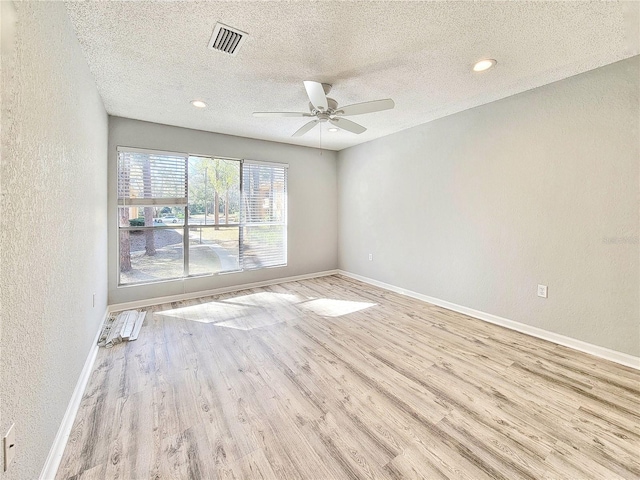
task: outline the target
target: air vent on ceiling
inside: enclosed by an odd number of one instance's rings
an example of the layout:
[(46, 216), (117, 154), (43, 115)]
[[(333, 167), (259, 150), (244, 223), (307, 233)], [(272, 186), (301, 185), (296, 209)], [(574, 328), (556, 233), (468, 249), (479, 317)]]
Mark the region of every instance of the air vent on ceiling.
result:
[(244, 42), (247, 35), (247, 33), (220, 23), (217, 23), (214, 28), (213, 34), (208, 45), (210, 49), (216, 50), (235, 56)]

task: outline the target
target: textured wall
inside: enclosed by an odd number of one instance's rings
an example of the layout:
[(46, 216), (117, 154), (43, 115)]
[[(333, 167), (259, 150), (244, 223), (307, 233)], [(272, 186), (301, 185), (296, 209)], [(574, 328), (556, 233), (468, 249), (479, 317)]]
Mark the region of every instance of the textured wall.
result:
[[(338, 165), (339, 191), (339, 264), (342, 269), (420, 293), (629, 354), (640, 355), (639, 254), (639, 100), (640, 56), (626, 60), (339, 152)], [(537, 283), (549, 286), (549, 299), (536, 297)]]
[[(2, 72), (1, 257), (1, 371), (0, 384), (1, 406), (0, 431), (3, 435), (12, 422), (16, 423), (17, 455), (8, 472), (0, 474), (3, 480), (37, 478), (53, 442), (106, 307), (106, 265), (107, 257), (106, 206), (107, 136), (108, 119), (62, 2), (15, 2), (16, 23), (13, 48), (3, 41)], [(2, 26), (4, 35), (11, 22), (3, 5)], [(91, 306), (93, 292), (97, 294), (95, 309)]]
[[(212, 289), (247, 283), (318, 272), (337, 268), (337, 169), (335, 152), (219, 134), (110, 116), (109, 131), (109, 304)], [(164, 282), (151, 285), (117, 287), (116, 162), (118, 145), (124, 146), (239, 158), (288, 163), (288, 266)]]

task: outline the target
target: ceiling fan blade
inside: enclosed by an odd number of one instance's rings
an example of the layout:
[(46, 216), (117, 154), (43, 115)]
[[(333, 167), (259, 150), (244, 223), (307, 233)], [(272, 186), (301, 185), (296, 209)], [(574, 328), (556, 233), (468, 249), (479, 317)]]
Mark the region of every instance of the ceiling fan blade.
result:
[(353, 115), (357, 115), (376, 112), (395, 108), (395, 102), (391, 99), (370, 101), (341, 107), (336, 113), (338, 115), (348, 116)]
[(309, 122), (304, 125), (291, 136), (296, 137), (298, 137), (303, 135), (314, 127), (320, 121), (316, 120), (314, 120)]
[(323, 111), (328, 109), (328, 105), (324, 89), (321, 83), (313, 81), (303, 81), (308, 96), (312, 105), (317, 109)]
[(253, 117), (312, 117), (311, 113), (295, 112), (253, 112)]
[(360, 134), (366, 131), (366, 128), (356, 123), (346, 119), (342, 118), (335, 118), (328, 121), (335, 126), (340, 128), (351, 132), (356, 134)]

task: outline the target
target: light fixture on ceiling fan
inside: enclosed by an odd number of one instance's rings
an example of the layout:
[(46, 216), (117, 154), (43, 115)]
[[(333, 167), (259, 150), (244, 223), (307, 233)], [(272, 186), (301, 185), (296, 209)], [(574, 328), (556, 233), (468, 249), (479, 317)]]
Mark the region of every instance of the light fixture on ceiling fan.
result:
[(356, 134), (360, 134), (366, 131), (365, 127), (343, 117), (377, 112), (394, 108), (395, 104), (392, 99), (387, 99), (371, 101), (339, 107), (337, 101), (326, 96), (330, 91), (333, 85), (312, 81), (303, 81), (310, 102), (309, 107), (310, 112), (254, 112), (252, 116), (259, 117), (315, 117), (315, 119), (305, 124), (291, 136), (296, 137), (302, 136), (320, 123), (328, 122), (339, 128)]

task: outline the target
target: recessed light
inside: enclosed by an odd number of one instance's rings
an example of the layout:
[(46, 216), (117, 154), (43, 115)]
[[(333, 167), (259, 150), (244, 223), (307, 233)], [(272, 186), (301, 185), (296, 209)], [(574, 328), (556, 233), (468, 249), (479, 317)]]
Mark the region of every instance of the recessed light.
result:
[(340, 129), (333, 127), (332, 127), (327, 130), (330, 132), (336, 132)]
[(496, 65), (497, 61), (494, 59), (483, 59), (474, 64), (473, 71), (478, 72), (486, 71)]
[(208, 105), (204, 102), (200, 100), (194, 100), (190, 103), (195, 107), (200, 108), (204, 108)]

